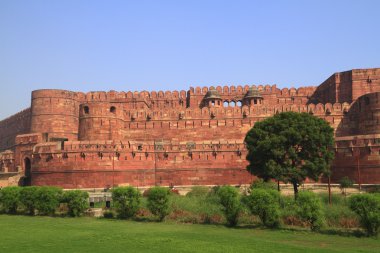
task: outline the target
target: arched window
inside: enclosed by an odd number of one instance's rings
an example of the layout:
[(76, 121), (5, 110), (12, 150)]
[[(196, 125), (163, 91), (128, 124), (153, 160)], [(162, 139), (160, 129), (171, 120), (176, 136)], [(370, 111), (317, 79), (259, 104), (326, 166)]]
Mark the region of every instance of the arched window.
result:
[(228, 101), (224, 101), (223, 106), (224, 107), (228, 107), (229, 106), (229, 102)]
[(84, 114), (89, 114), (89, 107), (88, 106), (84, 106)]
[(239, 100), (237, 103), (237, 106), (240, 107), (242, 106), (242, 101)]
[(110, 112), (112, 113), (116, 113), (116, 108), (113, 106), (110, 107)]
[(235, 101), (231, 101), (230, 105), (231, 107), (235, 107), (236, 106), (236, 102)]
[(215, 106), (215, 101), (213, 99), (212, 104), (212, 106)]

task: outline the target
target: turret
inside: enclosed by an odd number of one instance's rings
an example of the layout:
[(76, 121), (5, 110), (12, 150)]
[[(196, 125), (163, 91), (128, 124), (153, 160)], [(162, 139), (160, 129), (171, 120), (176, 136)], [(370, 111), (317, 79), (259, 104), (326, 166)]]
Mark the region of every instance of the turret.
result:
[(218, 92), (215, 88), (210, 88), (212, 89), (208, 90), (204, 98), (204, 106), (209, 107), (221, 107), (222, 105), (222, 99)]
[(259, 91), (256, 87), (252, 86), (251, 86), (247, 92), (243, 99), (243, 104), (248, 106), (252, 106), (261, 105), (263, 104), (263, 98)]
[(76, 93), (74, 92), (63, 90), (52, 90), (47, 89), (43, 90), (36, 90), (32, 92), (31, 113), (32, 113), (31, 122), (31, 133), (43, 133), (46, 142), (47, 141), (53, 138), (64, 138), (70, 140), (78, 140), (78, 102), (76, 98)]
[(80, 114), (79, 133), (79, 140), (119, 140), (123, 138), (124, 125), (123, 110), (123, 104), (119, 103), (103, 102), (88, 102), (80, 105), (79, 116)]

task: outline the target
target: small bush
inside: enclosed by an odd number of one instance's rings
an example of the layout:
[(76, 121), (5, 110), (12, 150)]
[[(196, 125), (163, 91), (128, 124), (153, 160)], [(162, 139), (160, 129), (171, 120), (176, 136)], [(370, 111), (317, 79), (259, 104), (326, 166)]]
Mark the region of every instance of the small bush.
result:
[(68, 213), (69, 216), (76, 217), (83, 215), (84, 211), (86, 210), (88, 206), (88, 202), (89, 194), (86, 192), (78, 190), (69, 190), (71, 191), (66, 191), (63, 193), (62, 200), (63, 203), (67, 203)]
[(105, 210), (103, 213), (103, 217), (106, 218), (110, 219), (114, 218), (115, 215), (113, 211), (111, 210)]
[(356, 228), (360, 226), (359, 221), (356, 214), (350, 209), (348, 205), (338, 205), (334, 204), (332, 205), (325, 205), (324, 207), (325, 213), (325, 219), (328, 226), (330, 227), (351, 228)]
[(253, 190), (246, 200), (246, 203), (252, 213), (253, 214), (258, 216), (263, 224), (268, 227), (278, 227), (280, 223), (279, 200), (280, 196), (278, 192), (274, 190), (267, 190), (258, 188)]
[[(198, 197), (194, 196), (190, 197), (186, 196), (170, 195), (170, 211), (175, 213), (168, 218), (173, 219), (182, 222), (185, 220), (191, 220), (196, 221), (200, 223), (208, 223), (206, 224), (214, 223), (222, 217), (224, 216), (220, 208), (219, 198), (214, 194), (206, 194), (208, 195)], [(180, 215), (187, 215), (188, 213), (189, 217), (183, 217)], [(194, 219), (195, 216), (198, 219)]]
[(271, 181), (267, 181), (267, 182), (262, 179), (258, 178), (260, 179), (255, 180), (250, 186), (250, 190), (257, 189), (264, 189), (273, 190), (277, 190), (277, 184)]
[(339, 182), (341, 191), (342, 191), (342, 194), (346, 195), (346, 190), (347, 188), (351, 188), (353, 185), (354, 183), (355, 182), (348, 177), (346, 176), (342, 178), (341, 178)]
[(239, 194), (237, 189), (231, 186), (223, 186), (218, 189), (217, 193), (220, 199), (220, 204), (222, 205), (225, 216), (228, 223), (228, 225), (233, 226), (237, 225), (239, 213), (241, 209), (241, 204)]
[(359, 217), (360, 222), (362, 226), (366, 231), (369, 236), (373, 235), (377, 235), (379, 233), (380, 223), (380, 195), (376, 194), (362, 194), (358, 195), (354, 195), (350, 197), (349, 201), (350, 207)]
[(38, 214), (41, 215), (50, 215), (54, 214), (55, 211), (57, 207), (58, 207), (61, 200), (62, 194), (62, 189), (60, 188), (55, 187), (41, 186), (43, 187), (38, 187), (36, 191), (36, 209), (38, 210)]
[(209, 192), (209, 188), (204, 186), (196, 186), (192, 187), (191, 191), (190, 191), (185, 195), (188, 197), (205, 197)]
[(10, 214), (14, 214), (18, 211), (17, 210), (20, 203), (19, 197), (20, 199), (20, 187), (15, 187), (11, 186), (13, 187), (6, 187), (0, 190), (0, 205), (3, 212)]
[(319, 230), (323, 225), (324, 221), (324, 218), (322, 206), (320, 198), (314, 193), (309, 191), (301, 191), (303, 192), (299, 192), (298, 197), (296, 201), (297, 209), (296, 208), (297, 215), (300, 219), (308, 224), (313, 231)]
[(116, 209), (118, 213), (118, 217), (121, 218), (130, 218), (136, 215), (137, 212), (139, 208), (141, 199), (141, 195), (139, 191), (135, 188), (130, 186), (126, 187), (119, 187), (112, 190), (112, 198), (115, 204)]
[(34, 215), (35, 213), (36, 206), (37, 192), (38, 187), (33, 186), (30, 186), (26, 187), (22, 187), (20, 191), (20, 201), (21, 203), (24, 207), (26, 213), (30, 215)]
[(152, 214), (158, 216), (160, 221), (162, 221), (169, 213), (169, 189), (161, 187), (154, 187), (149, 190), (148, 197), (148, 203), (147, 205)]

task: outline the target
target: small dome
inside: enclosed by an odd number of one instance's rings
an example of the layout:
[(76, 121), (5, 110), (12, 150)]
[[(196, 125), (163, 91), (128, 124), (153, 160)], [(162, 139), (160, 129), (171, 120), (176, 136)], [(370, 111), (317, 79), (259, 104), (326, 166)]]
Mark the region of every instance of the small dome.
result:
[(262, 98), (262, 96), (257, 88), (253, 86), (251, 86), (245, 96), (245, 98)]
[(221, 99), (221, 98), (217, 90), (214, 88), (215, 89), (210, 89), (206, 94), (205, 98), (208, 99), (214, 98)]

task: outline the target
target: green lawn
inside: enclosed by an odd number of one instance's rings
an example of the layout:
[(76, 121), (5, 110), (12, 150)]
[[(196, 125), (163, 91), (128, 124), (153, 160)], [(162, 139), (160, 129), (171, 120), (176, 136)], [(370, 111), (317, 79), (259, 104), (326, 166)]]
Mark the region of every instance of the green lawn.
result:
[(219, 225), (192, 225), (168, 223), (150, 223), (89, 218), (61, 218), (16, 216), (0, 215), (0, 252), (8, 253), (15, 252), (47, 252), (51, 253), (68, 252), (76, 253), (81, 252), (152, 252), (156, 253), (181, 252), (302, 252), (380, 252), (380, 240), (372, 238), (362, 238), (333, 235), (325, 235), (306, 231), (274, 230), (243, 228), (232, 229)]

